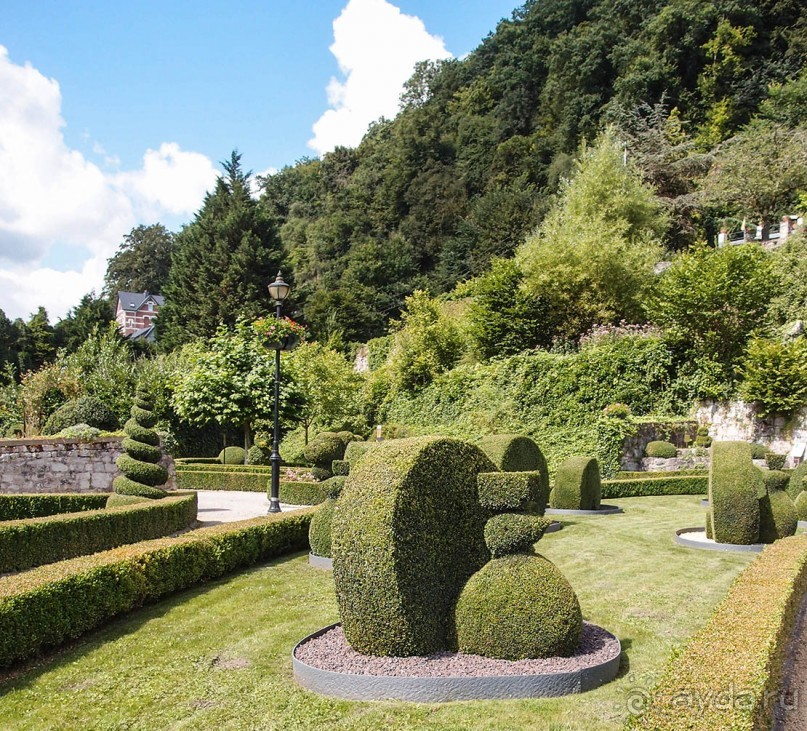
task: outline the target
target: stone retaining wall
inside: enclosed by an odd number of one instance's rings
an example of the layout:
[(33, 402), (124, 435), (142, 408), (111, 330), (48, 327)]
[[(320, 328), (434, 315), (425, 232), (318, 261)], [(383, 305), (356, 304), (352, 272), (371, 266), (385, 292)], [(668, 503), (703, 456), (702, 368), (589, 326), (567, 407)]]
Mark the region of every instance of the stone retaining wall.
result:
[[(81, 441), (77, 439), (36, 439), (0, 440), (0, 493), (97, 492), (111, 492), (113, 478), (119, 473), (114, 461), (123, 451), (121, 437), (109, 437), (90, 441)], [(175, 472), (172, 457), (165, 455), (161, 463), (169, 470), (169, 481), (165, 489), (175, 489)]]
[(679, 448), (687, 446), (683, 436), (688, 433), (693, 438), (698, 424), (693, 420), (673, 423), (662, 423), (648, 422), (637, 424), (637, 431), (635, 435), (626, 438), (623, 443), (622, 458), (620, 469), (627, 471), (639, 471), (647, 469), (641, 465), (645, 457), (645, 449), (648, 443), (659, 440), (669, 441)]

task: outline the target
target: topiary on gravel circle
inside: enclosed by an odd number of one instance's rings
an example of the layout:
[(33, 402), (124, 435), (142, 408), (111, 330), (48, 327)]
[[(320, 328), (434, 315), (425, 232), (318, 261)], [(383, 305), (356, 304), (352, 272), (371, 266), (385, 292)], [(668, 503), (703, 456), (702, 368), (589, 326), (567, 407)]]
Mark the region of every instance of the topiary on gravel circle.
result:
[(575, 592), (558, 568), (542, 556), (517, 554), (492, 560), (474, 575), (464, 587), (457, 602), (455, 615), (458, 649), (462, 652), (510, 660), (573, 655), (578, 646), (582, 629), (582, 614)]
[(124, 474), (114, 478), (113, 488), (116, 493), (124, 495), (133, 495), (151, 498), (163, 498), (167, 493), (158, 487), (168, 480), (168, 471), (159, 462), (162, 457), (158, 435), (152, 428), (157, 421), (152, 409), (152, 405), (147, 392), (138, 391), (131, 412), (132, 416), (123, 429), (127, 435), (122, 444), (125, 451), (116, 461), (117, 468)]

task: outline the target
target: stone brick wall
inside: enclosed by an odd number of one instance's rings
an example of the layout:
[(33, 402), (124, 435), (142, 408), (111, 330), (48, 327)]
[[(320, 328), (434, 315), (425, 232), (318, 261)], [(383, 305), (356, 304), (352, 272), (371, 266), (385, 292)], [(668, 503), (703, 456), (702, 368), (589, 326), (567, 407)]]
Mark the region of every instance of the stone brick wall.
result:
[[(122, 452), (122, 437), (111, 437), (87, 442), (74, 439), (38, 439), (0, 440), (0, 493), (95, 492), (111, 492), (113, 479), (119, 472), (114, 462)], [(175, 472), (172, 458), (166, 455), (161, 463), (169, 470), (169, 481), (165, 489), (175, 489)]]
[(641, 423), (637, 425), (637, 434), (627, 437), (623, 443), (623, 451), (621, 469), (628, 471), (638, 471), (646, 469), (642, 464), (645, 457), (645, 448), (649, 442), (660, 440), (669, 441), (679, 448), (685, 447), (684, 434), (688, 432), (690, 436), (694, 435), (697, 425), (695, 421), (683, 421), (672, 424), (668, 423)]

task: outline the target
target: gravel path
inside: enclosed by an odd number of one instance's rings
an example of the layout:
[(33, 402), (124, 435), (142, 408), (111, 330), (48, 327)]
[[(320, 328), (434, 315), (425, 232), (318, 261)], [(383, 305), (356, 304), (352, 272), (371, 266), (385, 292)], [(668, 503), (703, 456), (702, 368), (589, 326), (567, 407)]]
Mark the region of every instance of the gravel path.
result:
[[(198, 490), (198, 507), (197, 520), (205, 526), (236, 521), (267, 515), (269, 506), (269, 500), (265, 492)], [(281, 504), (281, 512), (288, 512), (300, 509), (305, 506)]]
[(804, 598), (790, 641), (785, 662), (782, 686), (778, 695), (774, 700), (774, 731), (804, 731), (807, 727), (807, 597)]
[(604, 663), (619, 653), (619, 643), (612, 635), (596, 625), (584, 623), (580, 646), (576, 654), (569, 658), (554, 658), (512, 661), (502, 660), (461, 653), (442, 653), (421, 657), (394, 658), (363, 655), (352, 649), (347, 643), (340, 625), (300, 646), (295, 655), (302, 662), (319, 669), (360, 675), (426, 677), (467, 677), (497, 675), (529, 675), (577, 671), (587, 667)]

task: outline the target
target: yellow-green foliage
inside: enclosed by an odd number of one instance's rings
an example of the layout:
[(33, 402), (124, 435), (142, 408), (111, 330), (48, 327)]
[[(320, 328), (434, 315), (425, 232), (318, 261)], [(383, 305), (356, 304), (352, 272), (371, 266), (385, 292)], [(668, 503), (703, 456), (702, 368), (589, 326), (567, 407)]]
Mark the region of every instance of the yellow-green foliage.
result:
[(699, 495), (706, 494), (708, 490), (708, 475), (704, 470), (703, 474), (678, 476), (678, 473), (668, 473), (664, 476), (658, 476), (658, 472), (646, 478), (607, 480), (601, 482), (601, 495), (603, 499), (610, 499), (631, 497), (671, 495)]
[(306, 547), (311, 511), (297, 511), (292, 514), (280, 514), (191, 531), (175, 538), (164, 538), (140, 543), (40, 567), (23, 573), (0, 577), (0, 666), (5, 666), (77, 637), (115, 616), (171, 593), (250, 565)]
[(586, 510), (599, 510), (601, 498), (601, 485), (599, 467), (596, 459), (579, 456), (568, 458), (558, 469), (554, 487), (552, 491), (552, 502), (551, 507), (559, 509)]
[(331, 545), (331, 535), (332, 521), (336, 503), (335, 498), (327, 498), (319, 507), (312, 517), (309, 532), (309, 542), (312, 553), (318, 556), (327, 557), (331, 557), (332, 550)]
[(547, 486), (538, 472), (494, 472), (490, 473), (481, 473), (478, 478), (479, 503), (485, 508), (493, 512), (528, 512), (540, 515), (544, 514), (549, 495)]
[[(541, 556), (517, 554), (492, 560), (473, 576), (464, 587), (457, 603), (456, 618), (458, 649), (462, 652), (511, 660), (531, 658), (572, 655), (578, 646), (582, 627), (582, 616), (577, 598), (570, 584), (556, 566)], [(540, 628), (540, 631), (525, 631), (525, 628)]]
[(733, 544), (753, 544), (759, 541), (760, 515), (759, 498), (765, 495), (764, 481), (760, 470), (753, 465), (751, 457), (752, 448), (747, 442), (715, 442), (712, 447), (709, 482), (709, 498), (712, 511), (712, 531), (715, 542)]
[(347, 478), (333, 518), (332, 545), (336, 594), (345, 635), (350, 645), (361, 653), (392, 656), (422, 655), (447, 649), (453, 642), (450, 620), (457, 596), (470, 576), (487, 562), (489, 555), (482, 532), (488, 515), (477, 500), (477, 474), (496, 469), (479, 448), (461, 441), (433, 436), (384, 442), (361, 458)]
[(197, 519), (197, 498), (195, 492), (137, 505), (28, 519), (0, 523), (0, 572), (15, 571), (109, 549), (118, 546), (163, 536), (186, 528)]
[(790, 473), (790, 477), (787, 489), (789, 495), (795, 501), (804, 490), (807, 490), (807, 461), (803, 461)]
[(71, 513), (88, 510), (96, 510), (104, 507), (107, 499), (107, 494), (58, 494), (18, 494), (0, 495), (0, 521), (26, 519), (64, 513)]
[(547, 462), (537, 444), (528, 437), (516, 435), (494, 434), (482, 438), (479, 443), (479, 447), (488, 456), (498, 469), (504, 472), (527, 472), (536, 471), (540, 474), (548, 492), (549, 486), (549, 480)]
[(807, 588), (807, 536), (793, 536), (771, 545), (736, 579), (728, 595), (706, 624), (681, 652), (674, 654), (652, 695), (650, 706), (642, 716), (629, 719), (627, 729), (652, 731), (714, 731), (719, 728), (740, 731), (766, 731), (772, 727), (772, 714), (780, 685), (787, 644), (803, 597)]
[(521, 552), (531, 552), (533, 546), (543, 535), (552, 522), (550, 519), (537, 516), (514, 513), (504, 513), (490, 518), (485, 525), (484, 532), (485, 542), (493, 558), (497, 558)]
[(773, 490), (760, 499), (760, 528), (759, 543), (771, 543), (778, 539), (794, 535), (797, 528), (798, 518), (795, 506), (788, 494), (782, 490)]

